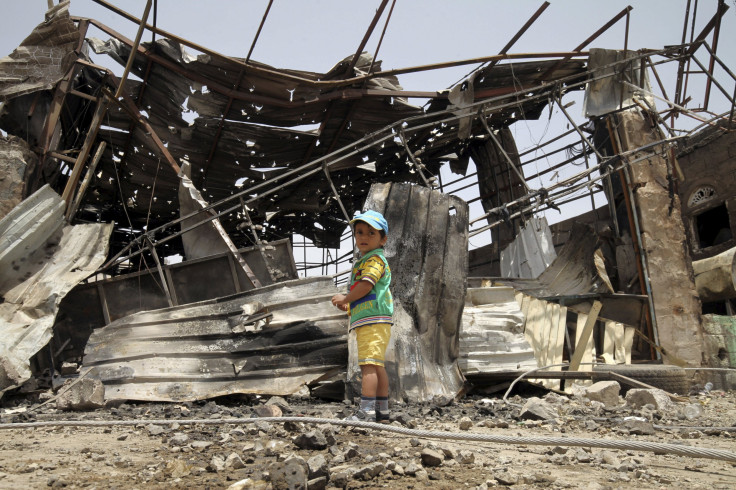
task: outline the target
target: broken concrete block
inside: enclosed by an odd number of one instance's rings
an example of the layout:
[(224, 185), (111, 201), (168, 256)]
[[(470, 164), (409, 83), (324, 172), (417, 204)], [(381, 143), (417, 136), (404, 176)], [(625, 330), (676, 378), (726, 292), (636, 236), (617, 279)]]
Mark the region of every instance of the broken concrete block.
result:
[(619, 400), (620, 386), (618, 382), (614, 381), (599, 381), (590, 386), (585, 390), (584, 394), (589, 400), (601, 402), (608, 408), (612, 408), (619, 405)]
[(315, 449), (319, 450), (324, 449), (329, 445), (327, 439), (322, 432), (314, 430), (301, 434), (293, 439), (294, 444), (301, 449)]
[(648, 404), (652, 405), (659, 410), (669, 410), (675, 407), (668, 394), (664, 391), (659, 389), (633, 389), (628, 391), (625, 398), (628, 405), (634, 408), (641, 408)]
[(423, 466), (436, 467), (441, 465), (444, 460), (444, 455), (440, 452), (427, 448), (426, 448), (421, 451), (421, 460)]
[(284, 461), (272, 463), (268, 468), (270, 476), (272, 488), (275, 490), (298, 489), (306, 489), (308, 480), (308, 465), (301, 457), (292, 457)]
[(541, 399), (536, 397), (532, 397), (523, 406), (520, 413), (519, 418), (527, 420), (545, 420), (554, 419), (557, 415), (552, 406)]
[(105, 407), (105, 390), (104, 386), (100, 380), (85, 378), (69, 381), (62, 386), (61, 392), (56, 401), (57, 408), (61, 410), (73, 410), (77, 411), (90, 410)]

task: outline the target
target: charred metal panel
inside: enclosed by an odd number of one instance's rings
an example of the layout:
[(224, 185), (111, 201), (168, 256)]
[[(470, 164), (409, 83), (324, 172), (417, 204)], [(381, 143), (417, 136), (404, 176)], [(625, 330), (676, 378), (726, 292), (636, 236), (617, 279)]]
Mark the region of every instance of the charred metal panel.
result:
[(236, 393), (287, 395), (343, 369), (347, 360), (347, 320), (344, 314), (332, 306), (330, 299), (337, 291), (331, 278), (322, 277), (290, 281), (227, 297), (183, 306), (137, 313), (116, 321), (92, 334), (86, 348), (82, 372), (103, 380), (108, 400), (120, 399), (168, 401), (201, 399)]
[(7, 389), (22, 384), (31, 376), (29, 360), (52, 338), (52, 326), (61, 300), (72, 287), (91, 274), (103, 263), (108, 250), (107, 244), (113, 225), (101, 224), (65, 226), (62, 218), (63, 204), (60, 197), (47, 185), (13, 209), (0, 223), (0, 271), (3, 275), (0, 287), (0, 395)]
[[(140, 272), (77, 286), (68, 299), (61, 304), (59, 317), (54, 327), (56, 340), (60, 345), (66, 339), (76, 339), (75, 345), (64, 352), (65, 358), (81, 357), (86, 340), (92, 330), (136, 312), (169, 307), (157, 270), (144, 270)], [(164, 273), (176, 304), (181, 305), (226, 296), (253, 289), (240, 267), (236, 267), (230, 253), (163, 266)], [(272, 274), (280, 282), (298, 277), (288, 239), (263, 245), (263, 254), (255, 247), (240, 250), (246, 261), (253, 265), (254, 272), (264, 284), (273, 284)]]
[[(394, 299), (394, 324), (386, 358), (392, 396), (410, 401), (451, 400), (461, 392), (464, 380), (457, 363), (459, 352), (459, 335), (466, 290), (468, 214), (467, 204), (459, 198), (409, 184), (379, 184), (372, 186), (364, 208), (382, 212), (389, 224), (389, 238), (385, 248), (385, 254), (392, 271), (392, 291)], [(356, 391), (358, 369), (355, 336), (351, 335), (350, 361), (348, 365), (348, 378)]]
[(45, 22), (38, 25), (12, 54), (0, 59), (0, 101), (32, 92), (51, 89), (64, 75), (76, 58), (75, 50), (80, 36), (79, 31), (68, 15), (69, 1), (58, 4), (47, 11)]

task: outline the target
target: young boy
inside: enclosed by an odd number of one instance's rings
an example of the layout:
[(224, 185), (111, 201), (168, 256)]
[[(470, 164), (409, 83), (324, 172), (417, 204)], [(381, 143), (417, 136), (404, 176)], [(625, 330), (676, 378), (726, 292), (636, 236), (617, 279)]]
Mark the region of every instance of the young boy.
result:
[(351, 219), (357, 248), (361, 254), (361, 258), (353, 267), (348, 294), (336, 294), (332, 299), (332, 304), (345, 311), (349, 311), (350, 319), (350, 330), (357, 329), (358, 361), (361, 370), (362, 386), (360, 409), (347, 420), (389, 422), (388, 400), (389, 386), (388, 378), (385, 368), (385, 353), (389, 341), (392, 322), (393, 301), (389, 286), (391, 282), (391, 271), (384, 256), (383, 247), (387, 240), (388, 226), (386, 221), (380, 213), (373, 211), (367, 211)]

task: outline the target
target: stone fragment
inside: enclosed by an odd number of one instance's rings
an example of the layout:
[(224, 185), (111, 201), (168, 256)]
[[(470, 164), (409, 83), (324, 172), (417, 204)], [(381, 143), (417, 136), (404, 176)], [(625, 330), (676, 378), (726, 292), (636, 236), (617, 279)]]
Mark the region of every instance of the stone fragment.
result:
[(324, 449), (328, 446), (327, 440), (322, 432), (314, 430), (299, 435), (292, 440), (294, 444), (301, 449), (315, 449), (319, 450)]
[(202, 450), (207, 448), (213, 444), (212, 442), (206, 441), (197, 440), (190, 443), (191, 447), (197, 449)]
[(352, 480), (352, 476), (358, 470), (354, 467), (350, 466), (338, 466), (331, 469), (330, 485), (339, 488), (347, 488), (348, 483)]
[(577, 462), (582, 463), (589, 463), (592, 461), (592, 457), (589, 453), (582, 449), (577, 449), (574, 454), (574, 457)]
[(460, 450), (458, 454), (457, 454), (455, 458), (458, 463), (465, 465), (469, 465), (475, 463), (475, 455), (472, 451), (466, 450)]
[(245, 467), (245, 464), (237, 453), (231, 453), (225, 460), (225, 469), (240, 469)]
[(268, 482), (261, 480), (254, 480), (250, 478), (246, 478), (234, 483), (227, 488), (227, 490), (266, 490), (270, 488)]
[(165, 475), (171, 478), (181, 478), (187, 476), (191, 474), (191, 466), (184, 461), (177, 459), (172, 461), (167, 462), (165, 467), (163, 471)]
[(220, 472), (225, 470), (225, 458), (218, 455), (212, 457), (208, 466), (208, 470), (214, 472)]
[(276, 405), (259, 405), (253, 408), (258, 417), (282, 417), (282, 410)]
[(211, 415), (212, 414), (216, 414), (221, 412), (221, 407), (218, 406), (216, 402), (212, 401), (208, 401), (202, 408), (201, 411), (205, 414)]
[(519, 482), (519, 475), (505, 471), (500, 472), (493, 472), (493, 478), (500, 484), (506, 486), (513, 486)]
[(436, 467), (441, 465), (444, 460), (444, 456), (442, 453), (428, 448), (424, 448), (421, 452), (421, 460), (423, 466), (432, 467)]
[(628, 420), (624, 420), (620, 427), (627, 430), (630, 434), (641, 435), (654, 435), (656, 432), (651, 422), (634, 419), (630, 419)]
[(459, 422), (459, 426), (460, 430), (466, 431), (472, 428), (473, 424), (472, 420), (468, 417), (466, 416), (461, 418)]
[(379, 462), (374, 462), (370, 464), (359, 469), (353, 476), (354, 479), (358, 479), (366, 481), (371, 480), (377, 476), (384, 471), (385, 467), (383, 463)]
[(584, 394), (585, 397), (592, 401), (603, 403), (606, 408), (613, 408), (619, 405), (620, 384), (615, 381), (599, 381), (590, 386), (585, 389)]
[(634, 408), (643, 408), (645, 405), (650, 404), (654, 406), (656, 410), (669, 410), (674, 408), (674, 403), (670, 400), (669, 396), (664, 390), (656, 389), (633, 389), (628, 391), (625, 398), (626, 400), (626, 404)]
[(326, 476), (316, 478), (312, 479), (307, 482), (307, 486), (308, 490), (322, 490), (327, 487), (328, 479)]
[(168, 443), (173, 446), (182, 446), (186, 444), (189, 439), (189, 435), (182, 433), (177, 433), (170, 438), (169, 437)]
[(422, 469), (421, 467), (413, 462), (411, 462), (404, 468), (405, 474), (411, 476), (415, 476), (418, 471)]
[(105, 400), (104, 398), (105, 390), (104, 386), (100, 380), (88, 378), (77, 379), (65, 382), (62, 386), (56, 402), (56, 407), (60, 410), (77, 411), (94, 410), (105, 406)]
[(307, 460), (308, 470), (308, 475), (309, 479), (314, 479), (325, 476), (329, 476), (329, 470), (327, 461), (325, 457), (321, 454), (316, 455), (311, 457)]
[(266, 406), (273, 405), (274, 405), (280, 408), (282, 412), (288, 411), (289, 407), (289, 405), (287, 401), (283, 398), (278, 396), (272, 396), (265, 404)]
[(306, 489), (308, 480), (308, 466), (306, 461), (300, 457), (293, 456), (283, 461), (273, 463), (268, 466), (272, 488), (276, 490)]
[(165, 428), (159, 425), (151, 424), (145, 427), (147, 428), (146, 429), (151, 436), (157, 436), (162, 434), (166, 431)]
[(552, 406), (539, 398), (533, 397), (528, 399), (520, 411), (519, 418), (526, 420), (548, 420), (553, 419), (558, 415)]

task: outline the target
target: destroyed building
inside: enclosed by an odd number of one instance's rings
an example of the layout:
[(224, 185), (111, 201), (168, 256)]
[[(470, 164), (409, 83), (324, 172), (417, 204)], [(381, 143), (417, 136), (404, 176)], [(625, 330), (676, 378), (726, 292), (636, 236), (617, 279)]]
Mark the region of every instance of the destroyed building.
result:
[[(649, 48), (595, 49), (592, 44), (602, 32), (632, 15), (628, 6), (573, 50), (561, 53), (513, 54), (513, 45), (550, 5), (546, 1), (499, 53), (484, 58), (389, 70), (363, 48), (381, 19), (390, 19), (387, 0), (382, 1), (360, 47), (325, 73), (278, 69), (252, 59), (225, 56), (147, 23), (151, 1), (140, 19), (102, 0), (95, 1), (140, 26), (134, 41), (96, 20), (71, 16), (69, 2), (59, 2), (14, 53), (0, 61), (2, 209), (0, 256), (1, 390), (20, 389), (29, 379), (54, 376), (65, 362), (81, 365), (80, 375), (104, 381), (106, 399), (191, 400), (236, 393), (290, 394), (304, 389), (338, 398), (355, 377), (346, 318), (328, 300), (344, 283), (353, 257), (348, 222), (357, 210), (383, 211), (393, 231), (386, 252), (397, 280), (393, 286), (398, 305), (388, 366), (396, 396), (409, 400), (454, 399), (472, 386), (487, 387), (536, 367), (552, 366), (553, 375), (536, 381), (559, 390), (562, 377), (592, 379), (597, 368), (636, 364), (670, 366), (661, 376), (682, 376), (678, 366), (727, 385), (732, 375), (697, 368), (732, 368), (736, 362), (733, 325), (735, 189), (723, 176), (734, 174), (734, 73), (717, 57), (717, 40), (727, 6), (722, 2), (699, 34), (688, 12), (681, 45)], [(400, 75), (482, 63), (453, 88), (424, 93), (402, 90)], [(569, 129), (541, 140), (533, 150), (519, 151), (510, 128), (517, 122), (550, 117), (553, 108)], [(592, 202), (593, 211), (550, 227), (540, 213), (580, 199)], [(585, 121), (572, 118), (567, 97), (584, 94)], [(122, 76), (92, 60), (91, 53), (108, 56), (122, 65)], [(707, 110), (712, 91), (729, 102), (725, 113)], [(471, 187), (484, 211), (474, 216), (462, 191)], [(705, 93), (687, 91), (697, 65)], [(665, 69), (676, 72), (675, 87), (666, 86), (658, 73)], [(490, 237), (489, 244), (469, 251), (469, 237)], [(541, 178), (555, 172), (565, 175), (545, 187)], [(92, 26), (110, 37), (105, 42), (87, 34)], [(323, 260), (307, 259), (307, 239)], [(199, 114), (191, 123), (182, 118), (185, 107)], [(676, 126), (683, 118), (698, 121), (684, 130)], [(142, 41), (143, 31), (156, 34), (152, 42)], [(423, 107), (411, 103), (412, 98), (429, 100)]]

